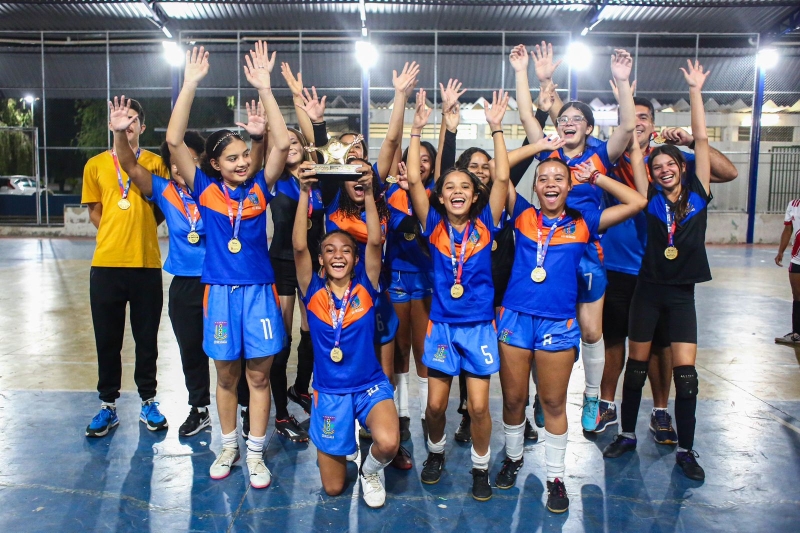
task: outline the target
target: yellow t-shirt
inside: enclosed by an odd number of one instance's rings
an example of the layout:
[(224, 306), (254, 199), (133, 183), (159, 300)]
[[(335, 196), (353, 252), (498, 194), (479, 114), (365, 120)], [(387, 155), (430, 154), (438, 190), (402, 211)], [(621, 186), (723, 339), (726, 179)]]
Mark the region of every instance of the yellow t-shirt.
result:
[[(102, 215), (96, 241), (97, 243), (91, 266), (105, 267), (162, 268), (153, 203), (147, 201), (136, 185), (132, 183), (127, 197), (131, 204), (130, 209), (122, 210), (117, 203), (122, 199), (115, 165), (110, 151), (106, 151), (90, 159), (85, 166), (83, 180), (82, 203), (91, 203), (100, 202), (102, 206)], [(166, 177), (170, 176), (160, 156), (142, 149), (138, 162), (154, 174)], [(121, 170), (124, 187), (128, 182), (128, 175)]]

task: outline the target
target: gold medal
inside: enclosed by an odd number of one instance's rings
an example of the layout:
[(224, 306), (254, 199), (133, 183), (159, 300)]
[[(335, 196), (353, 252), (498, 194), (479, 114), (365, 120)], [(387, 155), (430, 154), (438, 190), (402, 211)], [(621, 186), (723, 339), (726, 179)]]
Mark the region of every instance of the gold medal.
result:
[(394, 176), (388, 175), (385, 181), (390, 184), (394, 184), (398, 182), (398, 178)]
[(242, 248), (241, 242), (238, 239), (234, 238), (228, 242), (228, 248), (229, 252), (235, 254), (240, 252)]
[(341, 362), (343, 358), (343, 352), (339, 347), (335, 347), (331, 350), (330, 354), (331, 360), (334, 362)]
[(415, 240), (416, 236), (414, 233), (406, 233), (405, 232), (404, 237), (406, 241), (411, 241)]
[(496, 251), (498, 247), (497, 241), (495, 240), (493, 240), (492, 244), (491, 251)]
[(658, 135), (653, 138), (653, 142), (656, 144), (662, 144), (666, 143), (666, 139), (659, 133)]
[(544, 268), (538, 265), (532, 272), (531, 277), (534, 282), (539, 283), (543, 282), (546, 278), (546, 272)]
[(673, 246), (670, 246), (665, 249), (664, 253), (665, 257), (669, 260), (673, 260), (677, 258), (678, 254), (678, 252), (677, 248)]
[(118, 207), (123, 210), (127, 210), (131, 207), (131, 203), (127, 198), (123, 198), (118, 201)]
[(450, 295), (455, 299), (461, 298), (463, 296), (464, 292), (464, 287), (463, 285), (459, 283), (455, 283), (451, 288)]
[(200, 236), (196, 231), (192, 231), (187, 234), (187, 239), (189, 243), (193, 244), (197, 244), (200, 240)]
[(307, 230), (310, 230), (312, 228), (313, 224), (313, 222), (311, 218), (307, 219)]

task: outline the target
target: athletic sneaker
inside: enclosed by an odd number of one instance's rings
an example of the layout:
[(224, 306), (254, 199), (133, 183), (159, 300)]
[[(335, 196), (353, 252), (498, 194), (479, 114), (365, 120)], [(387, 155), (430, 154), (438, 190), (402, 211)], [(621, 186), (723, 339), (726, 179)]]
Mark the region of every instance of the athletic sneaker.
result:
[(690, 451), (676, 453), (676, 462), (681, 468), (684, 474), (687, 477), (693, 480), (702, 481), (705, 479), (705, 474), (704, 469), (700, 466), (696, 459), (700, 456), (695, 450), (688, 450)]
[(615, 436), (614, 441), (607, 445), (603, 451), (603, 456), (606, 458), (615, 458), (619, 457), (625, 453), (636, 449), (637, 442), (636, 438), (631, 439), (620, 434)]
[(216, 480), (223, 479), (229, 475), (233, 464), (238, 460), (240, 456), (238, 447), (234, 448), (227, 448), (223, 447), (220, 453), (210, 468), (210, 477)]
[(423, 464), (423, 469), (421, 473), (421, 481), (426, 484), (435, 484), (439, 482), (445, 461), (445, 453), (437, 453), (429, 452), (427, 460)]
[(462, 419), (455, 433), (454, 439), (458, 442), (462, 442), (466, 443), (471, 441), (471, 420), (469, 415), (462, 415)]
[(583, 394), (584, 402), (582, 409), (581, 423), (584, 431), (592, 432), (596, 429), (599, 418), (599, 396), (587, 396)]
[(800, 344), (800, 334), (791, 332), (781, 337), (775, 337), (775, 343), (792, 345), (796, 344)]
[(400, 439), (401, 443), (407, 441), (411, 439), (410, 422), (410, 417), (399, 417)]
[(615, 404), (607, 402), (601, 400), (599, 406), (599, 412), (598, 422), (594, 432), (597, 433), (601, 433), (610, 426), (618, 424), (618, 418)]
[(547, 509), (552, 512), (558, 514), (563, 513), (569, 509), (569, 500), (564, 483), (557, 477), (553, 482), (547, 481), (548, 496), (547, 503)]
[(528, 419), (526, 417), (524, 436), (525, 440), (534, 442), (538, 441), (538, 432), (534, 428)]
[(411, 455), (401, 444), (396, 455), (391, 462), (391, 466), (397, 469), (404, 470), (410, 470), (413, 466), (411, 458)]
[(366, 504), (371, 508), (380, 508), (385, 504), (386, 492), (383, 483), (382, 476), (383, 470), (372, 474), (365, 474), (362, 472), (359, 473), (362, 491), (362, 495)]
[(489, 474), (488, 470), (473, 468), (471, 471), (473, 479), (472, 492), (472, 497), (478, 501), (489, 501), (492, 497), (492, 491), (489, 480)]
[(250, 483), (253, 488), (258, 489), (267, 488), (271, 482), (271, 474), (264, 461), (263, 457), (260, 456), (252, 458), (248, 458), (246, 461), (248, 467)]
[(287, 389), (287, 393), (288, 399), (292, 401), (302, 407), (305, 412), (310, 415), (311, 411), (312, 403), (311, 396), (307, 393), (298, 393), (293, 385)]
[(242, 435), (245, 440), (249, 437), (250, 424), (249, 413), (249, 409), (246, 407), (241, 407), (241, 417)]
[(108, 432), (119, 424), (119, 419), (116, 412), (116, 409), (106, 405), (102, 405), (98, 414), (92, 419), (91, 423), (87, 426), (85, 434), (88, 437), (102, 437), (108, 434)]
[(536, 426), (540, 428), (544, 428), (545, 424), (544, 412), (540, 402), (538, 394), (535, 394), (533, 409), (534, 413), (534, 422)]
[(148, 430), (153, 431), (160, 431), (168, 428), (168, 424), (166, 419), (160, 412), (158, 408), (159, 403), (151, 399), (142, 403), (142, 406), (140, 414), (140, 421), (145, 424)]
[(276, 431), (293, 442), (306, 442), (309, 440), (309, 436), (306, 430), (301, 427), (293, 415), (289, 415), (286, 419), (275, 419), (275, 425)]
[(515, 461), (507, 457), (502, 462), (502, 467), (495, 480), (495, 486), (500, 489), (511, 489), (515, 484), (518, 473), (524, 463), (523, 457), (516, 461)]
[(188, 416), (184, 423), (179, 427), (179, 436), (184, 437), (192, 436), (198, 433), (203, 429), (210, 426), (211, 424), (210, 416), (207, 408), (201, 411), (196, 407), (192, 407)]
[(667, 411), (660, 409), (651, 414), (650, 423), (650, 429), (654, 434), (655, 443), (669, 445), (677, 444), (677, 434), (672, 425), (672, 421), (671, 417)]

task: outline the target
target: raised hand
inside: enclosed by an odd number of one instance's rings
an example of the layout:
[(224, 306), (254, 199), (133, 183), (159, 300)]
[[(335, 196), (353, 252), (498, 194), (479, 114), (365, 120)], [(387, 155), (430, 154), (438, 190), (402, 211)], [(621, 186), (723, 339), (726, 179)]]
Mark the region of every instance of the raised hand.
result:
[(419, 66), (414, 60), (409, 64), (407, 61), (399, 75), (396, 70), (393, 70), (393, 85), (397, 93), (398, 92), (403, 92), (408, 97), (415, 88), (420, 70)]
[(662, 130), (660, 134), (665, 140), (666, 143), (681, 146), (689, 146), (694, 140), (693, 136), (683, 129), (678, 127), (667, 127)]
[(502, 120), (507, 108), (509, 100), (509, 93), (502, 91), (493, 91), (493, 97), (491, 107), (485, 107), (485, 114), (488, 123), (491, 126), (492, 130), (502, 129)]
[(466, 89), (461, 90), (462, 84), (459, 80), (450, 78), (446, 87), (440, 83), (440, 90), (442, 101), (442, 112), (447, 113), (451, 111), (452, 107), (458, 104), (458, 101), (462, 95), (466, 93)]
[(424, 89), (420, 89), (416, 95), (415, 113), (412, 124), (412, 132), (418, 132), (422, 130), (427, 123), (433, 109), (426, 107), (426, 92)]
[(527, 50), (524, 45), (521, 44), (513, 47), (509, 55), (509, 60), (515, 72), (527, 71), (529, 63)]
[(302, 74), (298, 71), (296, 79), (293, 74), (291, 68), (287, 62), (281, 62), (281, 72), (294, 98), (301, 97), (303, 89)]
[(316, 90), (314, 86), (312, 86), (312, 92), (309, 93), (308, 89), (303, 88), (303, 91), (300, 95), (302, 99), (303, 103), (301, 107), (306, 113), (312, 122), (321, 122), (323, 119), (326, 106), (326, 102), (327, 96), (323, 96), (321, 100), (318, 98)]
[(130, 99), (127, 100), (123, 94), (121, 98), (115, 97), (113, 101), (109, 101), (109, 108), (110, 112), (109, 119), (109, 125), (113, 131), (125, 131), (137, 120), (138, 116), (131, 117), (127, 116), (130, 108)]
[(614, 53), (611, 57), (611, 71), (614, 78), (617, 82), (629, 80), (632, 68), (633, 62), (632, 58), (626, 50), (620, 49), (615, 49)]
[[(613, 79), (609, 80), (611, 89), (616, 101), (619, 103), (619, 91), (617, 85)], [(637, 82), (636, 80), (631, 83), (631, 93), (635, 95)]]
[(406, 163), (402, 161), (401, 160), (398, 164), (398, 180), (401, 181), (407, 181), (408, 172)]
[(308, 161), (304, 161), (300, 166), (298, 174), (298, 179), (301, 190), (308, 191), (318, 182), (318, 178), (316, 178), (316, 171), (312, 162)]
[(538, 141), (534, 143), (534, 146), (539, 149), (539, 152), (548, 152), (555, 151), (564, 146), (566, 141), (560, 137), (556, 134), (546, 137), (544, 137)]
[(544, 112), (549, 112), (556, 99), (556, 90), (558, 86), (557, 84), (553, 84), (551, 80), (544, 83), (540, 88), (538, 103), (538, 108)]
[(373, 167), (361, 160), (356, 160), (360, 166), (355, 170), (363, 175), (356, 182), (364, 187), (365, 191), (372, 191), (372, 183), (374, 176)]
[(190, 52), (187, 49), (184, 73), (184, 84), (192, 84), (196, 85), (207, 75), (209, 68), (208, 60), (209, 54), (202, 45), (199, 49), (195, 46)]
[(553, 62), (553, 53), (552, 44), (542, 41), (541, 45), (537, 44), (531, 54), (534, 61), (535, 71), (537, 77), (541, 83), (552, 79), (554, 71), (558, 68), (562, 61)]
[(680, 68), (691, 91), (691, 89), (701, 90), (711, 70), (705, 72), (702, 64), (701, 66), (697, 60), (693, 65), (691, 61), (687, 59), (688, 69)]
[(264, 135), (266, 128), (266, 117), (264, 108), (261, 102), (256, 103), (256, 101), (252, 99), (252, 104), (246, 102), (246, 109), (248, 117), (248, 123), (246, 124), (240, 122), (236, 122), (236, 125), (246, 130), (249, 135), (254, 136), (259, 136)]
[(246, 64), (244, 68), (245, 75), (249, 83), (258, 90), (267, 89), (271, 89), (270, 75), (274, 66), (277, 52), (273, 52), (271, 57), (269, 57), (267, 43), (258, 40), (255, 44), (255, 50), (250, 50), (249, 55), (245, 55)]
[(577, 168), (573, 168), (573, 175), (578, 182), (582, 183), (589, 183), (592, 179), (592, 174), (596, 172), (597, 170), (593, 163), (591, 159), (587, 161), (578, 165)]

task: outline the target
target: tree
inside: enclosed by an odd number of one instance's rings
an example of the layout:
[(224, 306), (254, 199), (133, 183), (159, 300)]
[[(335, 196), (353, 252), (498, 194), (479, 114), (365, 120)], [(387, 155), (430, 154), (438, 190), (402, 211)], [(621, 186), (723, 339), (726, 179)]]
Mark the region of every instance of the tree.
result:
[[(21, 131), (11, 130), (0, 130), (0, 175), (13, 175), (18, 174), (32, 176), (34, 172), (34, 142), (30, 134)], [(0, 127), (31, 127), (32, 123), (31, 113), (25, 110), (21, 100), (11, 98), (4, 100), (0, 100)]]

